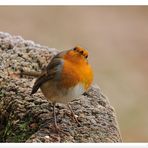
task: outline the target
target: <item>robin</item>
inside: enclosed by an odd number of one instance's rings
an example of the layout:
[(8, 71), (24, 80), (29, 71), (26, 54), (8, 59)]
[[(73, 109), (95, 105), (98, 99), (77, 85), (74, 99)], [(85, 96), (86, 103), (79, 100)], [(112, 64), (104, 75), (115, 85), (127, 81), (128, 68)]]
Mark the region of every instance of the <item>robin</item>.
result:
[(42, 73), (40, 77), (38, 77), (33, 86), (31, 94), (32, 94), (36, 93), (39, 88), (40, 88), (43, 94), (46, 98), (48, 100), (52, 102), (53, 104), (53, 109), (54, 125), (56, 130), (58, 131), (59, 129), (57, 123), (55, 111), (55, 107), (56, 103), (61, 103), (68, 104), (69, 109), (70, 109), (72, 114), (77, 122), (78, 122), (77, 118), (76, 118), (72, 109), (68, 103), (73, 100), (77, 98), (88, 90), (93, 80), (93, 73), (91, 67), (88, 63), (88, 51), (80, 46), (76, 46), (75, 48), (69, 50), (65, 50), (59, 53), (55, 56), (53, 57), (51, 61), (48, 65), (43, 73)]

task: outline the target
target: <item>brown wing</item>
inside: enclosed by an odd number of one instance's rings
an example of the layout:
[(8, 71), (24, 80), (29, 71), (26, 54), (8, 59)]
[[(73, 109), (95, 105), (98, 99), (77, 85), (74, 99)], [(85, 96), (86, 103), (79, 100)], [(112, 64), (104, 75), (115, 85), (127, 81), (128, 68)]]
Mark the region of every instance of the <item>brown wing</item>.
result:
[(32, 89), (31, 94), (31, 95), (37, 92), (37, 91), (42, 84), (43, 83), (46, 81), (47, 77), (44, 73), (43, 75), (38, 78), (35, 82)]
[(38, 78), (34, 84), (34, 86), (33, 86), (31, 94), (32, 94), (36, 93), (38, 89), (39, 89), (41, 85), (47, 81), (52, 79), (56, 81), (58, 81), (60, 79), (62, 67), (64, 62), (61, 57), (63, 56), (63, 53), (64, 55), (66, 51), (64, 51), (60, 53), (55, 56), (48, 65), (46, 69), (44, 74)]

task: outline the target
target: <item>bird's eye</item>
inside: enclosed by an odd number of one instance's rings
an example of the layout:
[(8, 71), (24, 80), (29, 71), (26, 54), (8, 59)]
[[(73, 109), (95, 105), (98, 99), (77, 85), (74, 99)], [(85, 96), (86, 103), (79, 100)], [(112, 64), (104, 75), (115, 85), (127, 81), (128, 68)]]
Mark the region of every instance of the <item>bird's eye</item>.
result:
[(84, 50), (80, 51), (80, 55), (81, 54), (85, 53), (82, 51)]
[(76, 51), (78, 49), (76, 47), (72, 50)]
[(88, 56), (88, 55), (86, 55), (85, 57), (87, 60)]

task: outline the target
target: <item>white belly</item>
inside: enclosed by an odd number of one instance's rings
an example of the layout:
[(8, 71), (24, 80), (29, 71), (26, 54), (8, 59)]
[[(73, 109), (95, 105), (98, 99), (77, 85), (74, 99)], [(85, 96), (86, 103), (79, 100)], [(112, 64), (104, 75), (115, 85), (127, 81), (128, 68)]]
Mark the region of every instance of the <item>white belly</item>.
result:
[(65, 88), (59, 89), (57, 89), (57, 87), (48, 83), (44, 83), (41, 87), (41, 89), (44, 95), (47, 99), (48, 100), (52, 102), (63, 103), (67, 103), (77, 98), (85, 92), (84, 88), (82, 84), (79, 84), (75, 86), (68, 89), (63, 89)]

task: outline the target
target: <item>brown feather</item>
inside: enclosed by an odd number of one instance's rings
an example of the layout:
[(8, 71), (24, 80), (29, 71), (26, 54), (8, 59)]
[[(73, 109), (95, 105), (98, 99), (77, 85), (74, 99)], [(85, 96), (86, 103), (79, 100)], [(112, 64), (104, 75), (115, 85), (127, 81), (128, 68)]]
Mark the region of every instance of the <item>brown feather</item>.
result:
[(50, 79), (59, 80), (60, 78), (60, 74), (62, 73), (60, 73), (62, 68), (63, 62), (62, 58), (59, 58), (66, 52), (64, 51), (60, 53), (55, 56), (48, 65), (45, 70), (44, 74), (43, 74), (36, 80), (32, 89), (31, 95), (37, 92), (37, 91), (41, 86), (41, 85), (47, 81), (52, 80)]

